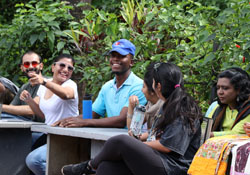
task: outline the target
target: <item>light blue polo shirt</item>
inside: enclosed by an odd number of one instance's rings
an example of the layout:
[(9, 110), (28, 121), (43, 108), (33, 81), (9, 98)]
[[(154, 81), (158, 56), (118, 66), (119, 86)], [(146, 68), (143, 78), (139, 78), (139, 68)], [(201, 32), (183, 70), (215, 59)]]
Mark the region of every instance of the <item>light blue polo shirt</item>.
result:
[(146, 99), (144, 95), (141, 90), (143, 85), (143, 80), (138, 77), (132, 72), (131, 72), (129, 76), (125, 82), (117, 89), (116, 83), (116, 79), (111, 80), (105, 83), (102, 87), (99, 93), (97, 98), (93, 104), (92, 106), (92, 110), (98, 114), (104, 117), (107, 112), (107, 117), (119, 116), (120, 113), (123, 107), (128, 107), (129, 99), (130, 96), (135, 95), (139, 98), (139, 102), (142, 106), (146, 104)]

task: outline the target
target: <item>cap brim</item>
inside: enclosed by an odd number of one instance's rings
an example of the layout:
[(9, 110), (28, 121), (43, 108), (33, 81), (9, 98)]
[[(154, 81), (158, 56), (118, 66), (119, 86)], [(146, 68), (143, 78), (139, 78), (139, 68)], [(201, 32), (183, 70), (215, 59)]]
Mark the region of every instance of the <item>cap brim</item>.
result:
[(113, 48), (109, 53), (113, 52), (114, 51), (119, 53), (120, 54), (125, 56), (126, 55), (131, 54), (129, 52), (122, 50), (124, 49), (117, 48)]

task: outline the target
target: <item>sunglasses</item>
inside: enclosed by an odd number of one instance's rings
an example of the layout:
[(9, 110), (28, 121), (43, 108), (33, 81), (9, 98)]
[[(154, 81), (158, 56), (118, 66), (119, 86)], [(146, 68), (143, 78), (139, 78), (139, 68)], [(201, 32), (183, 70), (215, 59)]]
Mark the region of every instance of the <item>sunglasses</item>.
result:
[(72, 72), (72, 70), (73, 72), (75, 68), (74, 67), (61, 62), (56, 62), (53, 64), (58, 64), (60, 67), (61, 68), (63, 69), (67, 66), (68, 71)]
[(32, 67), (36, 68), (35, 67), (39, 65), (37, 64), (41, 64), (36, 61), (31, 61), (33, 62), (24, 62), (23, 65), (25, 68), (29, 68), (31, 64), (32, 66)]
[(158, 69), (161, 65), (161, 63), (158, 63), (154, 64), (154, 68), (157, 72), (158, 70)]

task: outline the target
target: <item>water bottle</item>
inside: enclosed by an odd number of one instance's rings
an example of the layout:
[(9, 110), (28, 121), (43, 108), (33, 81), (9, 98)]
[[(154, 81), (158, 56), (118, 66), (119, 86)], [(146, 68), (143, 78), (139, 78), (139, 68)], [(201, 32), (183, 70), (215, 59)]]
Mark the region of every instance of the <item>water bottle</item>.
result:
[(132, 119), (130, 128), (132, 132), (135, 136), (139, 136), (141, 133), (141, 131), (144, 119), (144, 115), (146, 108), (145, 110), (145, 106), (139, 105), (135, 107)]
[(92, 119), (92, 98), (91, 100), (92, 95), (91, 94), (87, 94), (83, 97), (82, 106), (83, 119)]

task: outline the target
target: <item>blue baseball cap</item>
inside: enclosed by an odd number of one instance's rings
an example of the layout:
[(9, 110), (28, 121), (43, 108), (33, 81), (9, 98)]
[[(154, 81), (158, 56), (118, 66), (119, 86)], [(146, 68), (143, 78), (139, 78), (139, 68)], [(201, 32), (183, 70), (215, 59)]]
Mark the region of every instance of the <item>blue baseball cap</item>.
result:
[(121, 39), (113, 43), (112, 48), (112, 49), (109, 53), (113, 52), (114, 51), (115, 51), (121, 54), (121, 55), (125, 55), (132, 54), (133, 56), (135, 55), (135, 51), (136, 49), (134, 45), (135, 44), (133, 44), (129, 41), (125, 39)]

